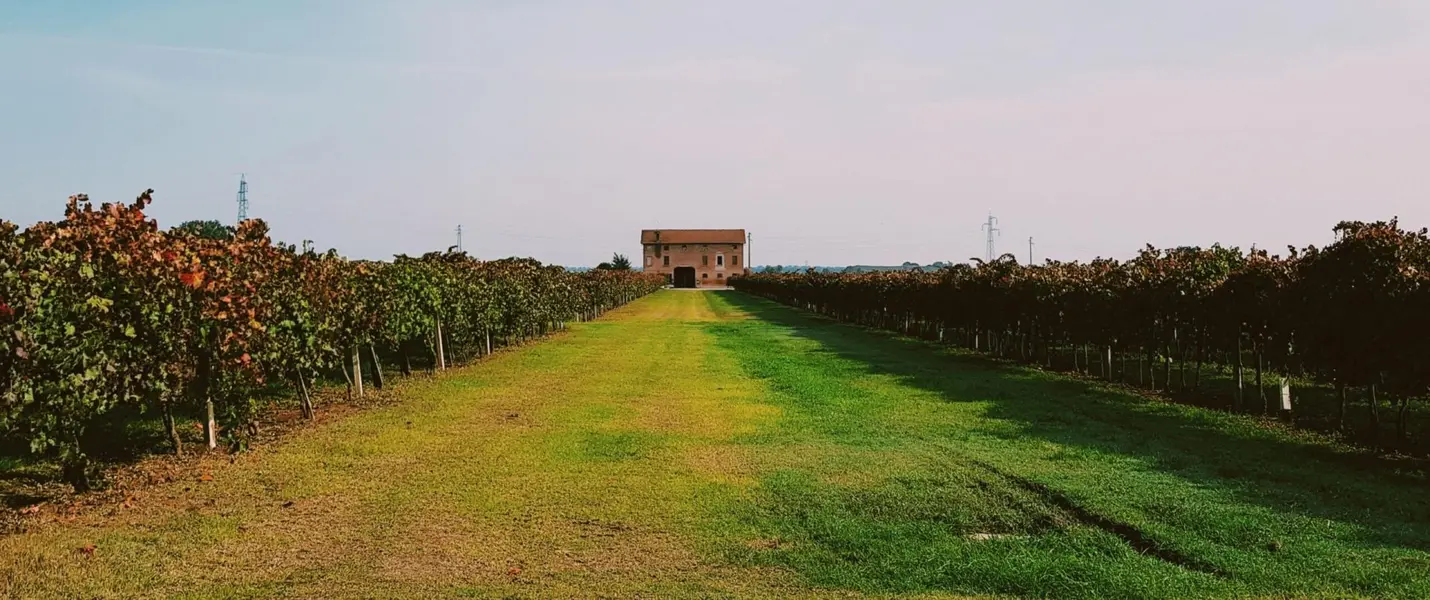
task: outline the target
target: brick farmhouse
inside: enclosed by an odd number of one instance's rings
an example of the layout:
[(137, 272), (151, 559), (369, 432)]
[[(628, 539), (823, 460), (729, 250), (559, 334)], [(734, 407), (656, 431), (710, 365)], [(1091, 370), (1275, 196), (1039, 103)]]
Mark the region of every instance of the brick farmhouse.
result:
[(641, 230), (644, 271), (665, 275), (668, 281), (678, 287), (724, 286), (731, 275), (746, 273), (744, 252), (746, 237), (744, 229), (666, 229), (662, 230)]

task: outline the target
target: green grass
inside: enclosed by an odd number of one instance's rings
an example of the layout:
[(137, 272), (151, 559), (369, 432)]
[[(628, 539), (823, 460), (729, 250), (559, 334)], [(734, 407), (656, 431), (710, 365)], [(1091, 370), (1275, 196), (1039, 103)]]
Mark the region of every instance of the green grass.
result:
[[(735, 292), (667, 292), (654, 295), (563, 335), (441, 376), (404, 381), (401, 401), (302, 432), (229, 462), (217, 455), (169, 482), (138, 490), (133, 508), (98, 507), (69, 522), (50, 519), (26, 533), (0, 538), (0, 597), (412, 597), (947, 597), (995, 595), (1070, 598), (1294, 597), (1430, 597), (1430, 507), (1422, 478), (1255, 420), (1144, 399), (1080, 380), (988, 363), (927, 343), (837, 324)], [(92, 558), (75, 551), (89, 543), (98, 548)]]
[[(938, 589), (1064, 597), (1163, 597), (1297, 594), (1315, 596), (1426, 597), (1429, 593), (1430, 505), (1419, 482), (1401, 480), (1388, 468), (1367, 466), (1304, 438), (1234, 416), (1182, 406), (1150, 402), (1093, 384), (969, 359), (930, 344), (840, 325), (746, 297), (731, 298), (761, 319), (710, 325), (720, 342), (770, 385), (770, 400), (790, 411), (781, 428), (756, 443), (822, 448), (808, 463), (784, 466), (797, 473), (821, 473), (825, 465), (844, 463), (839, 471), (896, 469), (872, 484), (827, 481), (779, 473), (765, 492), (753, 519), (794, 543), (768, 561), (793, 568), (813, 582), (877, 592)], [(972, 541), (966, 536), (990, 525), (1028, 536)], [(929, 511), (929, 490), (943, 494), (958, 507)], [(1008, 487), (1038, 491), (1036, 501), (1009, 501)], [(1065, 514), (1045, 516), (1050, 505)]]

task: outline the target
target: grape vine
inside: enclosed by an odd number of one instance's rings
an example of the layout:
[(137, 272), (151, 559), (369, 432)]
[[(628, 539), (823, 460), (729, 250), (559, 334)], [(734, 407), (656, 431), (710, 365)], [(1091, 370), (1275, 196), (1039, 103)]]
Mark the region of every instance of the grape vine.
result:
[(132, 203), (93, 204), (85, 195), (70, 198), (62, 221), (38, 223), (26, 229), (0, 220), (0, 436), (23, 441), (33, 453), (59, 459), (65, 479), (83, 491), (93, 475), (86, 433), (103, 417), (121, 407), (161, 414), (175, 451), (183, 452), (175, 415), (214, 412), (218, 428), (234, 446), (245, 444), (260, 410), (258, 398), (277, 384), (299, 395), (305, 417), (314, 414), (308, 387), (321, 375), (358, 375), (362, 359), (393, 363), (410, 374), (414, 359), (430, 367), (468, 360), (563, 327), (569, 321), (587, 319), (661, 287), (661, 278), (636, 272), (597, 271), (577, 274), (529, 259), (482, 261), (452, 250), (385, 262), (355, 260), (272, 242), (262, 220), (243, 221), (228, 239), (214, 239), (183, 228), (165, 232), (144, 212), (153, 199), (149, 190)]
[(927, 272), (756, 274), (732, 279), (736, 288), (847, 321), (955, 343), (1002, 357), (1048, 366), (1071, 353), (1073, 369), (1091, 375), (1138, 384), (1166, 393), (1193, 393), (1200, 387), (1203, 365), (1220, 365), (1235, 374), (1237, 391), (1226, 408), (1240, 412), (1278, 412), (1279, 400), (1265, 392), (1264, 377), (1273, 372), (1336, 387), (1340, 398), (1332, 429), (1346, 429), (1347, 388), (1361, 389), (1372, 424), (1365, 438), (1380, 446), (1380, 423), (1394, 421), (1396, 439), (1406, 440), (1408, 403), (1430, 392), (1430, 240), (1425, 229), (1410, 232), (1391, 222), (1342, 222), (1335, 227), (1336, 241), (1325, 247), (1289, 248), (1286, 257), (1219, 246), (1160, 249), (1148, 246), (1132, 259), (1019, 265), (1013, 255)]

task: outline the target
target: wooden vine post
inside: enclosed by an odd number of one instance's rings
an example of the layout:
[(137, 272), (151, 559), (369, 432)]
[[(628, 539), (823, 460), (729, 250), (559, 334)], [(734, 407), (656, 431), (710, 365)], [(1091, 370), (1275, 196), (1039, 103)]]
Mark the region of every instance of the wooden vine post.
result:
[(216, 422), (214, 404), (211, 397), (206, 399), (205, 404), (206, 415), (205, 426), (206, 443), (209, 449), (216, 449), (217, 443)]
[(368, 347), (370, 357), (372, 362), (374, 379), (374, 387), (379, 390), (385, 388), (385, 379), (383, 374), (379, 357), (373, 344), (369, 343)]
[(300, 395), (300, 406), (303, 418), (311, 420), (315, 416), (312, 402), (310, 394), (302, 373), (298, 371), (296, 378), (299, 387)]
[(1281, 378), (1280, 393), (1280, 415), (1282, 419), (1287, 422), (1293, 422), (1292, 395), (1290, 382), (1288, 378)]
[(351, 364), (352, 372), (352, 379), (356, 397), (364, 397), (360, 349), (360, 344), (355, 343), (353, 347)]
[(444, 348), (443, 333), (440, 318), (436, 322), (436, 357), (439, 370), (446, 370), (446, 365)]

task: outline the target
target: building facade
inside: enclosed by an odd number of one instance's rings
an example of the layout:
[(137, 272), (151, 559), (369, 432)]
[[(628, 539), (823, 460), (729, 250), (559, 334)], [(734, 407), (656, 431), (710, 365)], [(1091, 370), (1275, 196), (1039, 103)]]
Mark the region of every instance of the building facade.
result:
[(641, 240), (643, 248), (642, 263), (644, 271), (665, 275), (668, 282), (677, 287), (710, 287), (725, 286), (729, 276), (747, 273), (745, 250), (746, 235), (744, 229), (669, 229), (665, 230), (641, 230)]

